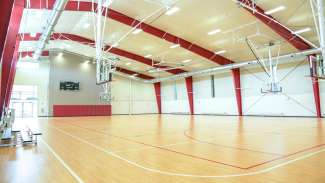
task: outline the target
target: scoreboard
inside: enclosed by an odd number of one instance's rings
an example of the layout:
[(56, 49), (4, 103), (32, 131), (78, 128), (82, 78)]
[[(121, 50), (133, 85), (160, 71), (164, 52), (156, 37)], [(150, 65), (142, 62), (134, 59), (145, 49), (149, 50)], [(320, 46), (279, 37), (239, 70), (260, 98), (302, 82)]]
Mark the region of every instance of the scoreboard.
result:
[(63, 81), (61, 81), (60, 84), (60, 90), (65, 90), (76, 91), (80, 90), (79, 86), (80, 84), (79, 82)]

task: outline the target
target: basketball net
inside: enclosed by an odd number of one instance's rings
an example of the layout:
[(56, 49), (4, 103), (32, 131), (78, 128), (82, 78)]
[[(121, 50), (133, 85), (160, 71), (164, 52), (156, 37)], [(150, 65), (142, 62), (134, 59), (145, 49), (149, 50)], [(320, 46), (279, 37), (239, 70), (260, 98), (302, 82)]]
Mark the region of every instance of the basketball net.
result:
[(97, 10), (95, 10), (94, 1), (95, 0), (92, 0), (92, 5), (93, 3), (92, 9), (94, 14), (93, 21), (95, 22), (94, 27), (95, 42), (96, 54), (96, 83), (103, 86), (103, 92), (100, 93), (100, 100), (106, 102), (110, 104), (111, 102), (111, 85), (110, 83), (113, 70), (113, 64), (111, 59), (103, 59), (104, 43), (104, 39), (103, 39), (105, 31), (106, 25), (106, 18), (103, 18), (103, 14), (107, 15), (108, 11), (108, 7), (112, 2), (114, 0), (98, 0), (97, 3)]

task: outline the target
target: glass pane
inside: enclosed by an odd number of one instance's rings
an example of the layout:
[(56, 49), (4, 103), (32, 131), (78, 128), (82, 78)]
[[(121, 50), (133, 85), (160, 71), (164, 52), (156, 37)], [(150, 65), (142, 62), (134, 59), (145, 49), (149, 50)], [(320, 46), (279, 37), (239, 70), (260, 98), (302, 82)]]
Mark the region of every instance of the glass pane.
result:
[(15, 117), (19, 118), (23, 117), (22, 114), (23, 109), (22, 105), (23, 104), (19, 102), (18, 104), (18, 102), (14, 102), (13, 104), (12, 102), (12, 106), (15, 110)]
[(23, 103), (23, 117), (33, 117), (33, 103), (31, 102), (27, 102)]

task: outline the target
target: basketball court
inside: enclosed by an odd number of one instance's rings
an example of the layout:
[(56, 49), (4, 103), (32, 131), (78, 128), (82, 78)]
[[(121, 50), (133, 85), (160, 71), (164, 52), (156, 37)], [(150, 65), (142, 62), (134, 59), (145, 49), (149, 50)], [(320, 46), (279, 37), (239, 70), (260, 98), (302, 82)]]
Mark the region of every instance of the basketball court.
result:
[(77, 182), (82, 183), (168, 183), (257, 183), (300, 182), (325, 183), (325, 123), (324, 119), (325, 97), (325, 69), (324, 0), (281, 0), (269, 1), (247, 0), (79, 0), (15, 0), (0, 3), (1, 82), (0, 161), (0, 182), (13, 183)]

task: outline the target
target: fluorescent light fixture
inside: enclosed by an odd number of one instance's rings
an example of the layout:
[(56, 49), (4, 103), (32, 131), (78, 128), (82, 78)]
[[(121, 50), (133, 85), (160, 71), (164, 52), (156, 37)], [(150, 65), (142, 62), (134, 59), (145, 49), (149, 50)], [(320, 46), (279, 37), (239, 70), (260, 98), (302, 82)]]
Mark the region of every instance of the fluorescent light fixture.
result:
[(69, 44), (65, 44), (64, 47), (71, 48), (71, 45)]
[(142, 33), (142, 29), (138, 28), (137, 28), (131, 33), (135, 35), (140, 33), (141, 31)]
[(218, 33), (221, 32), (221, 29), (216, 29), (214, 30), (213, 30), (209, 32), (208, 31), (208, 35), (213, 35)]
[(31, 38), (32, 37), (36, 37), (37, 33), (30, 33)]
[(107, 0), (109, 1), (105, 1), (103, 4), (103, 8), (104, 7), (108, 8), (113, 2), (113, 0)]
[(145, 58), (149, 58), (153, 56), (150, 54), (149, 54), (145, 56)]
[(132, 63), (128, 62), (124, 65), (132, 65), (130, 64)]
[(176, 7), (173, 7), (167, 10), (165, 14), (166, 15), (171, 15), (179, 11), (180, 9), (181, 8), (174, 6)]
[(150, 73), (153, 73), (157, 71), (155, 69), (151, 69), (147, 71)]
[(133, 74), (129, 76), (132, 78), (134, 78), (138, 76), (138, 74)]
[(90, 27), (90, 24), (89, 23), (85, 23), (83, 26), (84, 29), (86, 29)]
[(33, 62), (29, 62), (19, 61), (17, 64), (17, 68), (30, 69), (38, 69), (39, 67), (39, 63)]
[(284, 6), (278, 6), (278, 7), (271, 9), (267, 11), (265, 11), (265, 14), (269, 15), (277, 12), (285, 10), (287, 8)]
[(175, 44), (170, 46), (171, 49), (175, 48), (180, 47), (180, 44)]
[(112, 47), (117, 47), (118, 45), (118, 43), (114, 43), (114, 44), (110, 46)]
[(192, 61), (192, 59), (187, 59), (181, 62), (185, 63), (188, 63)]
[(301, 29), (293, 32), (295, 34), (299, 34), (311, 31), (311, 28), (308, 27), (308, 28)]
[(219, 55), (227, 52), (225, 51), (227, 50), (222, 50), (220, 51), (216, 51), (215, 54)]

